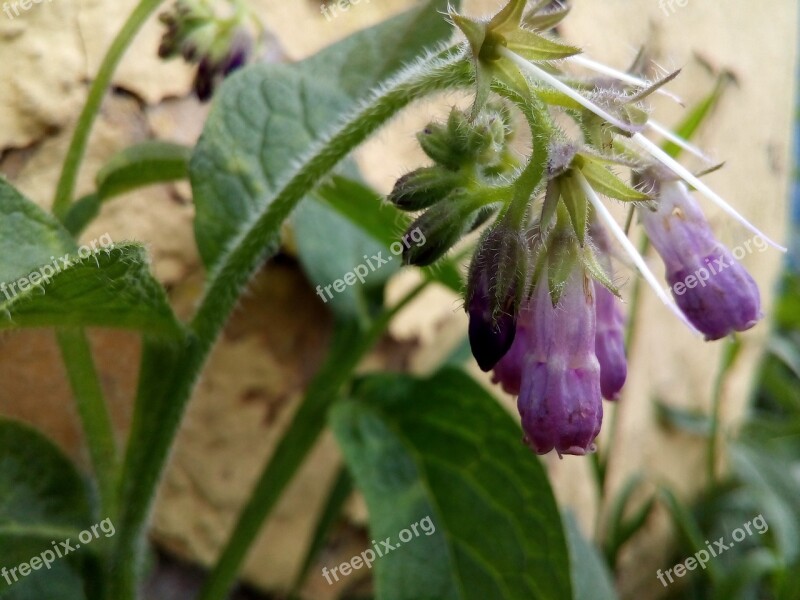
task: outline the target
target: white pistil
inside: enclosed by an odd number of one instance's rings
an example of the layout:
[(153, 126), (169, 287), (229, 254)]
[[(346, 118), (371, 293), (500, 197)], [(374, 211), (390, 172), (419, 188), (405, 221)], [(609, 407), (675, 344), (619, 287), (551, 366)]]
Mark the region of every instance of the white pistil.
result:
[(569, 86), (558, 79), (512, 51), (504, 47), (499, 47), (500, 54), (514, 62), (520, 69), (528, 74), (532, 77), (544, 82), (574, 100), (582, 106), (613, 125), (625, 131), (633, 133), (631, 126), (615, 117), (605, 110), (574, 90)]
[(699, 148), (654, 120), (648, 119), (647, 126), (666, 139), (701, 159), (709, 163), (713, 163), (716, 162), (708, 156)]
[(575, 169), (575, 175), (582, 189), (602, 220), (606, 223), (613, 235), (623, 247), (643, 277), (662, 301), (675, 315), (695, 333), (699, 333), (675, 304), (662, 288), (658, 280), (627, 236), (603, 203), (580, 170)]
[[(617, 79), (623, 82), (645, 88), (650, 87), (651, 83), (645, 80), (622, 71), (617, 70), (602, 63), (590, 59), (584, 55), (578, 55), (567, 58), (569, 61), (594, 71)], [(658, 89), (655, 93), (668, 97), (680, 105), (685, 106), (681, 98), (668, 90)]]
[(782, 252), (787, 252), (786, 248), (772, 240), (744, 217), (690, 171), (670, 156), (654, 143), (640, 133), (635, 133), (632, 138), (637, 143), (657, 160), (667, 167), (719, 207), (742, 225), (774, 247)]

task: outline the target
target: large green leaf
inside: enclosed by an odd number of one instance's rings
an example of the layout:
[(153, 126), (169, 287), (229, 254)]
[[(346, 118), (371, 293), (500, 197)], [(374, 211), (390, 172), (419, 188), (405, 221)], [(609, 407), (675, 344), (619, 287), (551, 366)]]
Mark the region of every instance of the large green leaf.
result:
[(86, 596), (76, 560), (81, 554), (80, 549), (75, 549), (75, 556), (66, 556), (62, 559), (54, 556), (49, 569), (40, 564), (39, 568), (23, 577), (19, 571), (10, 571), (35, 557), (41, 560), (43, 552), (53, 550), (53, 542), (71, 539), (73, 547), (77, 542), (78, 534), (91, 524), (92, 519), (84, 483), (71, 462), (46, 438), (29, 427), (10, 421), (0, 419), (0, 567), (5, 567), (8, 579), (0, 576), (0, 598), (12, 600), (40, 600), (48, 598), (63, 600), (83, 600)]
[(95, 326), (133, 328), (154, 334), (174, 335), (181, 330), (162, 288), (149, 272), (148, 260), (143, 248), (135, 244), (115, 245), (107, 234), (79, 248), (69, 235), (53, 217), (25, 198), (6, 182), (0, 180), (0, 328), (55, 326)]
[[(149, 264), (144, 248), (137, 244), (121, 244), (83, 258), (76, 257), (46, 281), (41, 279), (37, 285), (20, 292), (18, 283), (13, 289), (16, 293), (11, 293), (8, 287), (3, 288), (0, 298), (0, 330), (21, 327), (61, 327), (66, 326), (85, 327), (92, 326), (135, 329), (149, 334), (175, 336), (181, 334), (181, 327), (170, 307), (161, 285), (149, 274)], [(43, 271), (41, 267), (35, 272), (40, 278)], [(56, 270), (52, 267), (46, 274)]]
[(73, 252), (76, 248), (71, 237), (59, 224), (55, 218), (24, 197), (4, 179), (0, 178), (0, 282), (10, 282), (28, 274), (51, 262), (54, 256), (60, 256), (68, 252)]
[[(486, 391), (459, 370), (445, 370), (425, 381), (399, 375), (370, 376), (355, 389), (355, 399), (341, 402), (332, 410), (332, 425), (347, 462), (368, 504), (372, 539), (388, 540), (396, 549), (375, 561), (377, 597), (383, 600), (515, 599), (526, 600), (567, 600), (571, 597), (567, 550), (560, 518), (545, 472), (536, 457), (522, 445), (520, 428)], [(400, 533), (416, 525), (419, 536)], [(396, 544), (403, 535), (407, 543)]]
[(292, 165), (339, 122), (341, 115), (350, 112), (368, 91), (419, 55), (423, 47), (437, 44), (449, 36), (450, 28), (440, 13), (448, 6), (445, 0), (429, 0), (418, 8), (351, 36), (297, 65), (263, 64), (243, 69), (221, 88), (190, 165), (196, 211), (195, 232), (201, 256), (208, 267), (215, 265), (221, 253), (255, 212), (267, 205)]

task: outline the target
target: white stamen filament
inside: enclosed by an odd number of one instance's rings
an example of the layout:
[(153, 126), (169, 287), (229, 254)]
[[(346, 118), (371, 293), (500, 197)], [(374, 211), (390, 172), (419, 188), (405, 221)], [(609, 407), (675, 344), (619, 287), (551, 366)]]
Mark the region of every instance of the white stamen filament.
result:
[(581, 172), (576, 169), (575, 175), (582, 189), (602, 220), (606, 223), (614, 236), (623, 247), (643, 277), (666, 306), (685, 324), (695, 333), (700, 334), (662, 288), (658, 280), (630, 240), (619, 225)]
[(647, 126), (663, 137), (668, 140), (701, 159), (709, 163), (713, 163), (716, 162), (707, 155), (699, 148), (654, 120), (650, 119), (647, 123)]
[(504, 57), (508, 58), (522, 70), (537, 79), (546, 83), (552, 87), (568, 96), (577, 102), (582, 106), (613, 125), (628, 132), (632, 132), (631, 126), (612, 115), (602, 108), (593, 103), (588, 99), (574, 90), (569, 86), (512, 51), (504, 47), (500, 47), (499, 51)]
[(772, 240), (744, 217), (690, 171), (670, 156), (654, 143), (641, 134), (637, 133), (631, 138), (635, 141), (657, 160), (670, 169), (686, 182), (694, 187), (702, 194), (718, 206), (729, 215), (746, 228), (763, 239), (775, 248), (782, 252), (787, 252), (786, 248)]
[[(630, 84), (645, 88), (650, 87), (651, 83), (628, 73), (615, 69), (604, 64), (590, 59), (584, 55), (576, 55), (567, 59), (586, 68)], [(681, 98), (675, 94), (665, 89), (658, 89), (655, 93), (665, 96), (673, 100), (683, 107), (685, 105)]]

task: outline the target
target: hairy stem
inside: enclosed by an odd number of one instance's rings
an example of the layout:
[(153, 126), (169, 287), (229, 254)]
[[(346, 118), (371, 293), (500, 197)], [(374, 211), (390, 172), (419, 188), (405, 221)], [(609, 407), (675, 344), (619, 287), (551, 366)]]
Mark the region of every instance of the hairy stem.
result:
[(309, 387), (303, 402), (260, 477), (253, 492), (240, 516), (232, 534), (215, 567), (212, 571), (199, 600), (224, 600), (238, 573), (242, 563), (266, 520), (295, 472), (311, 450), (324, 429), (328, 410), (339, 396), (339, 391), (351, 377), (357, 365), (383, 334), (392, 318), (427, 286), (428, 280), (416, 287), (392, 308), (385, 311), (364, 334), (353, 322), (338, 327), (329, 355), (329, 360)]
[(118, 472), (117, 450), (112, 425), (92, 357), (91, 348), (85, 333), (82, 329), (64, 329), (57, 332), (57, 339), (62, 353), (66, 359), (64, 362), (83, 429), (98, 487), (100, 502), (101, 517), (114, 519), (115, 514), (116, 487)]
[(74, 195), (79, 168), (84, 156), (91, 128), (100, 108), (104, 96), (113, 75), (125, 51), (139, 30), (149, 17), (164, 0), (142, 0), (130, 15), (112, 43), (89, 90), (87, 100), (79, 117), (60, 175), (52, 208), (52, 212), (61, 220), (66, 215)]
[[(346, 156), (393, 116), (412, 101), (437, 91), (467, 86), (472, 80), (468, 62), (459, 56), (452, 55), (443, 59), (430, 61), (398, 79), (350, 119), (331, 137), (312, 152), (287, 183), (246, 227), (210, 274), (210, 280), (183, 347), (173, 348), (149, 340), (145, 346), (139, 390), (123, 476), (121, 524), (113, 565), (111, 593), (114, 600), (132, 600), (135, 596), (136, 577), (141, 557), (139, 549), (156, 487), (196, 379), (214, 343), (248, 281), (265, 259), (277, 249), (279, 227), (298, 203)], [(153, 384), (165, 372), (171, 373), (170, 381)]]

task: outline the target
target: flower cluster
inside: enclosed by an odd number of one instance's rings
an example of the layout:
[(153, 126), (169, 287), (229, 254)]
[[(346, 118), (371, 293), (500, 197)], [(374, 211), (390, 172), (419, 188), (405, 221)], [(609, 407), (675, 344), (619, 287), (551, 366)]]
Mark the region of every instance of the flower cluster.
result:
[(161, 14), (159, 18), (166, 28), (159, 47), (159, 56), (166, 59), (181, 55), (188, 63), (197, 63), (198, 67), (193, 86), (195, 92), (199, 99), (205, 100), (209, 99), (220, 80), (247, 63), (252, 53), (252, 39), (245, 25), (248, 15), (241, 3), (237, 4), (233, 15), (226, 17), (218, 17), (211, 3), (214, 0), (177, 0), (171, 10)]
[[(464, 52), (473, 62), (477, 92), (470, 114), (453, 111), (447, 124), (431, 123), (419, 136), (422, 147), (436, 165), (419, 169), (400, 179), (389, 199), (402, 210), (425, 210), (411, 226), (423, 229), (429, 242), (424, 250), (407, 254), (406, 262), (426, 266), (444, 255), (462, 236), (489, 221), (471, 261), (465, 297), (471, 347), (479, 366), (508, 392), (517, 396), (526, 443), (537, 453), (584, 454), (593, 450), (602, 420), (602, 399), (617, 400), (627, 377), (623, 311), (610, 261), (615, 239), (654, 291), (685, 324), (713, 340), (750, 328), (761, 318), (759, 292), (751, 276), (716, 238), (686, 184), (781, 250), (684, 166), (644, 135), (652, 132), (705, 159), (702, 152), (652, 119), (646, 100), (653, 93), (675, 97), (663, 87), (677, 72), (651, 83), (640, 76), (640, 69), (621, 73), (582, 56), (579, 50), (547, 34), (570, 10), (542, 0), (527, 8), (525, 0), (512, 0), (489, 21), (477, 21), (452, 12), (451, 19), (466, 37)], [(672, 285), (705, 266), (719, 261), (731, 265), (706, 284), (670, 298), (600, 197), (627, 203), (639, 219), (665, 266), (667, 281)], [(527, 161), (517, 156), (509, 147), (516, 121), (511, 107), (516, 107), (532, 131), (533, 149)], [(570, 139), (554, 117), (559, 112), (577, 121), (582, 137)], [(583, 77), (563, 72), (564, 64), (599, 73)], [(631, 184), (623, 180), (612, 170), (616, 166), (631, 170)]]

